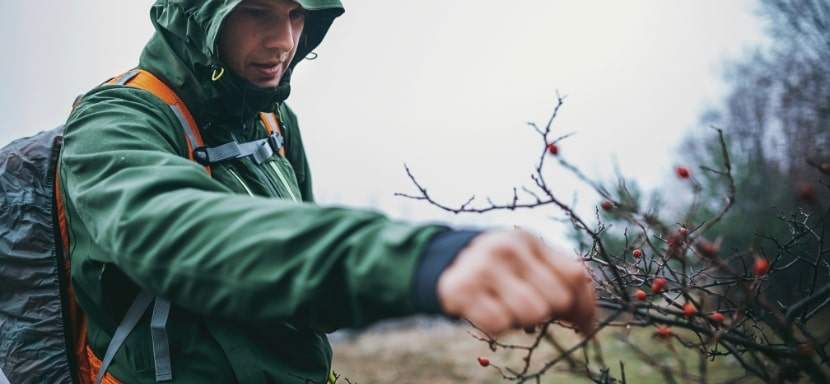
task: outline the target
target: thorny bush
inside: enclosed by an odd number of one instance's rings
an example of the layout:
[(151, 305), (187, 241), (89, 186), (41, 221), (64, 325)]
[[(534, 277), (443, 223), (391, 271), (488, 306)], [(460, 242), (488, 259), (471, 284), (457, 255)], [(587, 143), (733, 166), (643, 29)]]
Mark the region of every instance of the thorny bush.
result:
[[(694, 198), (687, 210), (672, 220), (665, 220), (653, 212), (643, 212), (622, 182), (614, 193), (591, 179), (566, 160), (559, 149), (565, 136), (555, 137), (551, 128), (565, 99), (559, 95), (554, 111), (544, 126), (528, 123), (539, 135), (539, 156), (531, 176), (532, 186), (513, 187), (513, 199), (502, 204), (488, 199), (486, 204), (476, 204), (475, 196), (457, 206), (442, 203), (432, 197), (407, 166), (406, 171), (419, 193), (397, 195), (426, 202), (447, 212), (479, 214), (495, 211), (557, 207), (586, 242), (580, 255), (591, 269), (602, 314), (595, 330), (573, 345), (563, 345), (555, 329), (570, 326), (554, 319), (526, 330), (528, 342), (521, 344), (504, 343), (478, 330), (470, 334), (495, 349), (521, 350), (523, 363), (511, 365), (488, 360), (480, 366), (496, 371), (505, 380), (519, 382), (540, 382), (544, 375), (560, 370), (583, 374), (595, 383), (626, 383), (623, 361), (608, 366), (603, 356), (603, 345), (595, 336), (597, 332), (616, 327), (650, 329), (657, 343), (666, 343), (676, 361), (669, 363), (659, 353), (628, 338), (626, 332), (619, 332), (618, 338), (639, 360), (657, 367), (665, 382), (710, 382), (708, 365), (719, 359), (735, 359), (743, 369), (725, 382), (758, 381), (773, 383), (804, 380), (820, 383), (830, 382), (827, 348), (830, 334), (816, 325), (830, 302), (830, 248), (824, 241), (829, 210), (813, 197), (810, 207), (779, 218), (789, 229), (788, 238), (767, 238), (774, 245), (772, 253), (750, 246), (745, 249), (721, 249), (713, 228), (729, 211), (736, 200), (736, 189), (725, 136), (720, 129), (715, 129), (723, 163), (699, 165), (699, 171), (715, 175), (724, 194), (721, 201), (699, 201), (704, 188), (695, 177), (695, 170), (680, 166), (674, 169), (675, 175), (691, 189)], [(553, 162), (571, 172), (598, 192), (600, 202), (591, 222), (580, 216), (573, 207), (554, 194), (546, 178), (546, 167)], [(788, 303), (767, 295), (766, 287), (787, 270), (805, 264), (810, 266), (806, 292)], [(827, 192), (830, 164), (811, 162), (817, 172), (825, 174), (821, 191)], [(541, 358), (537, 352), (544, 343), (558, 351), (554, 358)], [(688, 362), (678, 348), (690, 350), (697, 361)], [(700, 220), (703, 205), (714, 214)], [(616, 236), (622, 246), (613, 248), (608, 243)], [(611, 212), (617, 226), (604, 221)]]

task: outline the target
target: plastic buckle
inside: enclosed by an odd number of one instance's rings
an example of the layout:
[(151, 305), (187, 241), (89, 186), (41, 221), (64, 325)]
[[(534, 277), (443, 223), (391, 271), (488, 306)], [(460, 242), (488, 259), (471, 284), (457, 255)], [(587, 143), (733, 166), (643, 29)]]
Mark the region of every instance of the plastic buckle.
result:
[(283, 138), (280, 134), (276, 132), (272, 132), (269, 136), (268, 138), (268, 142), (273, 152), (278, 153), (280, 148), (282, 148), (284, 143), (284, 139)]
[(202, 165), (210, 165), (210, 162), (206, 147), (200, 147), (193, 150), (193, 157), (195, 161)]

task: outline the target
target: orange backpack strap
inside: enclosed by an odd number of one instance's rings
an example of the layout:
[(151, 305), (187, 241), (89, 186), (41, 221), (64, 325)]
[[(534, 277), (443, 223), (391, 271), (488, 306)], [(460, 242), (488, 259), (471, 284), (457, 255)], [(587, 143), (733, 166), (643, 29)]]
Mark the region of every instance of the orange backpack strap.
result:
[[(276, 131), (276, 137), (281, 137), (283, 134), (281, 129), (279, 120), (275, 113), (260, 113), (260, 118), (264, 126), (266, 131), (269, 136), (273, 136)], [(280, 148), (278, 150), (279, 155), (284, 158), (285, 156), (285, 147), (281, 143), (276, 147)]]
[[(199, 129), (194, 119), (186, 105), (176, 93), (160, 79), (151, 73), (147, 71), (139, 69), (134, 69), (110, 80), (106, 84), (117, 85), (124, 85), (144, 90), (154, 95), (166, 103), (171, 109), (179, 121), (185, 132), (185, 136), (188, 149), (188, 158), (195, 161), (194, 154), (194, 150), (205, 146)], [(209, 166), (205, 165), (208, 174), (212, 174)]]
[[(58, 226), (64, 263), (63, 272), (66, 277), (64, 284), (67, 300), (67, 322), (66, 326), (72, 337), (71, 345), (72, 351), (77, 367), (75, 379), (79, 384), (94, 384), (100, 362), (91, 350), (87, 343), (87, 325), (85, 316), (77, 301), (75, 291), (70, 278), (71, 272), (69, 235), (63, 198), (61, 189), (60, 168), (55, 166), (55, 176), (54, 191)], [(104, 384), (120, 384), (111, 374), (106, 374), (103, 380)]]
[[(68, 312), (69, 328), (73, 335), (72, 346), (73, 352), (78, 368), (76, 380), (82, 384), (119, 384), (118, 380), (113, 377), (107, 370), (113, 354), (120, 347), (119, 343), (111, 354), (112, 342), (103, 361), (98, 358), (87, 343), (87, 324), (86, 319), (75, 298), (75, 293), (71, 284), (71, 280), (67, 279)], [(184, 129), (189, 159), (194, 160), (194, 150), (205, 145), (195, 120), (184, 103), (172, 89), (151, 73), (143, 70), (135, 69), (109, 80), (104, 84), (115, 85), (124, 85), (148, 91), (166, 103), (171, 109)], [(172, 380), (172, 373), (170, 369), (168, 343), (164, 329), (169, 311), (169, 302), (157, 298), (153, 311), (151, 328), (153, 339), (157, 381)], [(59, 167), (56, 167), (54, 188), (58, 227), (62, 241), (61, 246), (64, 256), (64, 271), (68, 277), (71, 272), (69, 234), (61, 188)], [(164, 347), (164, 354), (157, 356), (157, 347)], [(140, 294), (131, 307), (142, 298)], [(205, 166), (206, 172), (211, 173), (209, 166)], [(163, 311), (157, 311), (157, 307), (165, 307)], [(77, 98), (73, 107), (78, 104)], [(119, 329), (124, 325), (122, 320)]]

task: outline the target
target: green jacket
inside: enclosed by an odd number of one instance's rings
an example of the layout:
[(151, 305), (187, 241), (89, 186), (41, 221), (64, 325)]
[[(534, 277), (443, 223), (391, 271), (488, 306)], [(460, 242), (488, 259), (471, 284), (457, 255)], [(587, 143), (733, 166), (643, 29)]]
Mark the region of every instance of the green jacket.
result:
[[(445, 227), (394, 222), (377, 212), (316, 206), (313, 202), (311, 178), (296, 117), (283, 102), (289, 93), (290, 71), (277, 89), (257, 90), (228, 71), (219, 81), (211, 81), (211, 73), (221, 65), (214, 50), (222, 21), (241, 0), (158, 0), (150, 14), (156, 31), (142, 54), (139, 66), (159, 76), (179, 94), (195, 117), (208, 146), (216, 146), (233, 140), (246, 141), (267, 136), (255, 117), (258, 111), (276, 111), (285, 124), (286, 158), (277, 156), (259, 166), (249, 157), (213, 165), (213, 177), (200, 165), (188, 159), (184, 132), (170, 109), (160, 100), (145, 91), (114, 85), (102, 86), (86, 94), (68, 119), (60, 166), (71, 240), (71, 276), (78, 302), (88, 318), (88, 342), (98, 357), (103, 356), (114, 330), (138, 292), (143, 289), (173, 302), (168, 326), (174, 383), (260, 383), (325, 382), (333, 354), (324, 333), (343, 327), (362, 327), (376, 320), (438, 309), (434, 293), (420, 304), (415, 280), (426, 259), (436, 260), (419, 284), (431, 285), (465, 241), (458, 241), (435, 252), (437, 239), (451, 232)], [(109, 372), (125, 383), (153, 383), (155, 378), (147, 313), (114, 359)], [(298, 0), (310, 12), (293, 67), (319, 44), (333, 20), (344, 11), (338, 0)]]

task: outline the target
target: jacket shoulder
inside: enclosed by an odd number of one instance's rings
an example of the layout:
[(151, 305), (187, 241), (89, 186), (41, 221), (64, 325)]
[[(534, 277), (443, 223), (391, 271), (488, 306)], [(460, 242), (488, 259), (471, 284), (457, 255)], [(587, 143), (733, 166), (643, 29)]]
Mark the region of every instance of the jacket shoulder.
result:
[(173, 111), (164, 101), (147, 91), (127, 86), (113, 85), (104, 85), (90, 91), (80, 99), (67, 120), (65, 133), (66, 145), (71, 145), (74, 140), (92, 140), (101, 145), (111, 145), (135, 143), (141, 143), (184, 156), (188, 154), (185, 133)]

